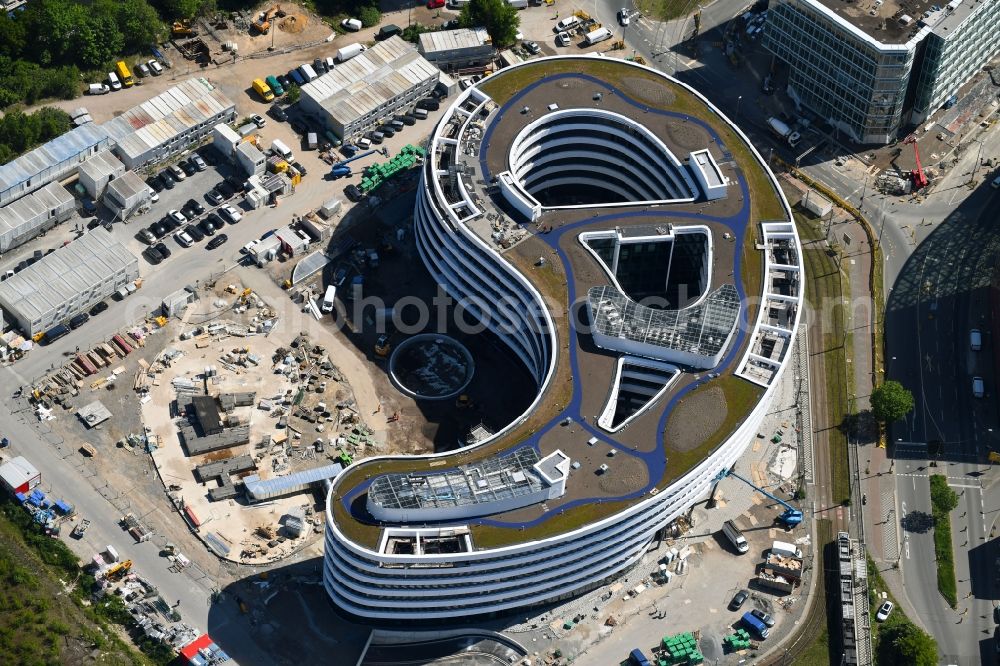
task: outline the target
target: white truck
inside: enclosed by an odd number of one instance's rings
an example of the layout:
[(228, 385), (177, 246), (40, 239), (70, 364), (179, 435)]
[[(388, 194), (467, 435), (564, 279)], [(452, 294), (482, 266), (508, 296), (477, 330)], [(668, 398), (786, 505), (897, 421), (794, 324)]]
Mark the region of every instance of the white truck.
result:
[(794, 148), (799, 143), (801, 136), (799, 132), (793, 130), (783, 121), (776, 117), (772, 117), (768, 119), (768, 124), (773, 132), (777, 135), (786, 140), (789, 146)]
[(329, 313), (334, 309), (336, 292), (337, 290), (336, 286), (331, 285), (327, 287), (321, 307), (321, 311), (324, 313)]
[(588, 47), (613, 37), (610, 28), (602, 27), (588, 33), (585, 38), (585, 43)]
[(354, 43), (341, 48), (338, 52), (336, 58), (337, 62), (342, 63), (358, 55), (366, 50), (366, 46), (359, 43)]
[(793, 544), (776, 540), (772, 544), (771, 553), (785, 557), (792, 557), (801, 559), (803, 552)]

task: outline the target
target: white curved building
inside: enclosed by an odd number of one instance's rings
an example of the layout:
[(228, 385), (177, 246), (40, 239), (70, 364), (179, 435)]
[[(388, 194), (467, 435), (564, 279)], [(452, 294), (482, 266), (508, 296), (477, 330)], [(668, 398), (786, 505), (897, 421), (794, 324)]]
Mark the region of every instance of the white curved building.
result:
[(380, 457), (357, 462), (337, 478), (328, 497), (324, 584), (333, 602), (346, 613), (372, 620), (447, 620), (488, 615), (574, 596), (617, 577), (640, 559), (657, 532), (706, 494), (719, 473), (731, 467), (754, 437), (790, 351), (803, 303), (801, 250), (787, 204), (763, 161), (741, 132), (695, 91), (659, 73), (629, 62), (582, 56), (538, 60), (500, 71), (456, 99), (433, 131), (413, 222), (420, 256), (437, 281), (495, 334), (536, 379), (539, 394), (524, 414), (490, 439), (455, 453), (417, 457)]

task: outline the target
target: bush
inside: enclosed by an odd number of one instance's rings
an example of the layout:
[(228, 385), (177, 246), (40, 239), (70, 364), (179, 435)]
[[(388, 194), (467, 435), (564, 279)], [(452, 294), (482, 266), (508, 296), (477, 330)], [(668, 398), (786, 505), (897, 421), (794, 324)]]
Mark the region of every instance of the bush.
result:
[(934, 530), (934, 538), (937, 573), (937, 582), (939, 591), (952, 608), (957, 607), (957, 584), (954, 566), (954, 550), (952, 545), (950, 513), (958, 504), (958, 496), (947, 484), (946, 476), (940, 475), (931, 475), (930, 484)]
[(376, 5), (369, 5), (360, 8), (357, 13), (357, 17), (361, 22), (364, 27), (371, 27), (377, 25), (381, 20), (381, 13)]

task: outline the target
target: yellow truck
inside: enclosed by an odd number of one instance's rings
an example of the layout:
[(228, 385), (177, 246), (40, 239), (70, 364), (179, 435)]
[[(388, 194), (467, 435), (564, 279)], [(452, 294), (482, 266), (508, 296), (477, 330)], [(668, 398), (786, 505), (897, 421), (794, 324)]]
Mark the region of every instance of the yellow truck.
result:
[(270, 102), (274, 100), (274, 95), (270, 88), (263, 80), (258, 78), (253, 80), (252, 86), (255, 91), (262, 97), (265, 102)]
[(121, 81), (122, 85), (125, 87), (130, 87), (134, 85), (134, 80), (129, 69), (124, 61), (118, 61), (116, 64), (116, 72)]

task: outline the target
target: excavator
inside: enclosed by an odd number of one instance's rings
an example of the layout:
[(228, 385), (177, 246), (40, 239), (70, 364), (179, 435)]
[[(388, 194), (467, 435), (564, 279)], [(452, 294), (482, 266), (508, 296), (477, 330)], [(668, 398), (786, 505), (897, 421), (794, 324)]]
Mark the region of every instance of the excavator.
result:
[(174, 39), (183, 39), (196, 37), (198, 33), (195, 29), (193, 29), (189, 20), (185, 19), (180, 21), (173, 21), (171, 29), (171, 37)]
[(257, 18), (253, 26), (257, 33), (264, 35), (268, 34), (271, 27), (271, 23), (275, 17), (279, 16), (281, 10), (279, 4), (260, 13)]

